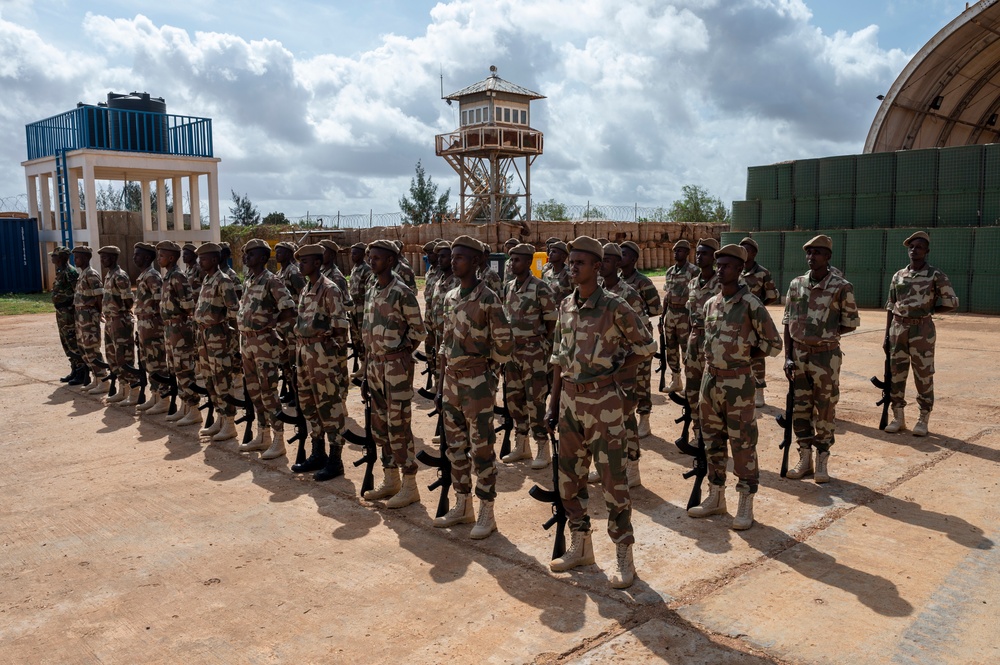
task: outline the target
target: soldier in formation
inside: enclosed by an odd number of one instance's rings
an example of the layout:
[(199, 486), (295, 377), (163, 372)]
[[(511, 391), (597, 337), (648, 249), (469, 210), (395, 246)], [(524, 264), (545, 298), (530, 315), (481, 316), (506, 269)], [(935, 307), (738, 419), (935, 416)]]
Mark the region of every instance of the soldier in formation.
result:
[[(766, 306), (778, 303), (780, 298), (778, 289), (769, 270), (756, 262), (759, 247), (756, 241), (748, 236), (739, 241), (747, 255), (746, 264), (740, 277), (752, 293)], [(759, 408), (765, 406), (766, 370), (764, 358), (757, 358), (753, 361), (754, 375), (756, 383), (755, 406)]]
[(137, 413), (144, 413), (154, 409), (153, 414), (161, 413), (167, 409), (167, 404), (161, 405), (161, 395), (166, 389), (158, 377), (164, 376), (167, 372), (164, 324), (161, 313), (162, 277), (156, 262), (157, 251), (154, 245), (140, 241), (134, 245), (133, 262), (140, 271), (135, 284), (135, 297), (133, 309), (135, 317), (136, 337), (138, 343), (136, 352), (148, 377), (150, 397), (141, 404), (130, 403), (135, 404)]
[[(621, 244), (621, 272), (622, 280), (638, 292), (643, 301), (644, 305), (640, 318), (652, 334), (652, 318), (662, 316), (662, 303), (656, 287), (649, 278), (636, 269), (636, 263), (640, 254), (639, 248), (633, 241), (627, 241)], [(636, 394), (638, 422), (638, 437), (643, 438), (650, 435), (650, 415), (652, 407), (651, 394), (651, 382), (652, 362), (648, 359), (639, 364), (636, 380)]]
[(567, 268), (565, 262), (568, 255), (568, 251), (566, 243), (556, 240), (548, 248), (548, 270), (543, 269), (542, 278), (553, 293), (557, 306), (573, 289), (573, 284)]
[(350, 252), (352, 267), (349, 284), (349, 298), (352, 304), (348, 309), (350, 325), (350, 336), (352, 348), (358, 364), (358, 370), (354, 378), (363, 377), (366, 354), (361, 329), (368, 289), (373, 278), (373, 273), (366, 259), (367, 245), (361, 242), (352, 245)]
[(222, 247), (214, 243), (205, 243), (198, 247), (197, 252), (199, 265), (204, 277), (193, 318), (197, 328), (197, 345), (202, 375), (209, 398), (214, 406), (217, 416), (213, 424), (199, 430), (199, 435), (208, 437), (213, 441), (223, 441), (235, 438), (237, 434), (235, 426), (235, 407), (225, 398), (232, 393), (235, 359), (232, 353), (233, 346), (232, 337), (238, 332), (230, 325), (240, 309), (236, 286), (230, 276), (221, 267)]
[(196, 342), (194, 315), (197, 294), (193, 290), (186, 271), (177, 266), (183, 249), (176, 243), (168, 240), (157, 243), (157, 263), (164, 272), (160, 302), (160, 311), (164, 324), (164, 338), (166, 345), (166, 361), (168, 370), (175, 383), (179, 400), (179, 407), (174, 414), (168, 414), (165, 419), (180, 426), (200, 425), (202, 421), (198, 405), (198, 397), (194, 390), (198, 352)]
[(102, 311), (104, 322), (104, 337), (105, 355), (110, 373), (119, 378), (118, 391), (106, 398), (106, 402), (110, 404), (126, 401), (130, 396), (131, 388), (124, 374), (125, 367), (131, 365), (134, 360), (134, 317), (132, 311), (134, 299), (130, 277), (119, 265), (120, 248), (113, 246), (105, 246), (98, 250), (102, 267), (105, 271)]
[(690, 318), (687, 306), (689, 295), (689, 283), (700, 271), (694, 264), (688, 261), (691, 247), (689, 241), (681, 239), (672, 246), (675, 264), (666, 269), (663, 305), (663, 314), (658, 325), (664, 336), (664, 344), (665, 360), (671, 372), (671, 382), (667, 392), (680, 393), (684, 390), (681, 371), (681, 358), (685, 355), (690, 331)]
[(701, 431), (699, 406), (704, 365), (703, 351), (705, 327), (703, 312), (705, 305), (712, 296), (719, 292), (720, 287), (718, 277), (715, 271), (715, 262), (714, 253), (719, 250), (719, 242), (712, 238), (698, 240), (695, 253), (699, 273), (689, 283), (688, 309), (690, 324), (690, 330), (684, 362), (685, 380), (685, 397), (690, 407), (691, 419), (691, 426), (696, 438)]
[(77, 344), (84, 362), (89, 369), (91, 380), (83, 389), (89, 394), (100, 394), (108, 390), (103, 384), (107, 379), (106, 365), (101, 349), (101, 323), (104, 289), (99, 272), (91, 266), (93, 250), (85, 246), (76, 246), (72, 251), (74, 262), (81, 271), (74, 290), (74, 301)]
[(76, 314), (74, 304), (74, 291), (81, 272), (69, 262), (70, 250), (59, 245), (50, 254), (50, 260), (55, 268), (56, 275), (51, 292), (51, 299), (56, 312), (57, 327), (62, 348), (70, 364), (70, 373), (59, 380), (70, 385), (84, 385), (87, 381), (87, 367), (83, 360), (77, 341), (76, 330)]

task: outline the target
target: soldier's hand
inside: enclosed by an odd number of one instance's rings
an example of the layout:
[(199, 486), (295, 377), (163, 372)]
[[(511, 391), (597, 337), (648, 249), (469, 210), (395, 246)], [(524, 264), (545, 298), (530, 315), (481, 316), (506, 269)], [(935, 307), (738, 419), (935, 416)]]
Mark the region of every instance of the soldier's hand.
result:
[(790, 381), (794, 380), (795, 366), (794, 360), (790, 359), (786, 359), (783, 368), (786, 378)]

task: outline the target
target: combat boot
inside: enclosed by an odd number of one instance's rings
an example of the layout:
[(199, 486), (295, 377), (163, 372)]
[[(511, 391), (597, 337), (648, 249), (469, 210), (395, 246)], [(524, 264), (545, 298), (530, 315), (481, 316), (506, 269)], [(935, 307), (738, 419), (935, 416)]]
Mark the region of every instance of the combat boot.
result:
[(441, 528), (453, 526), (458, 524), (471, 523), (476, 521), (470, 494), (466, 493), (456, 493), (455, 498), (456, 498), (455, 505), (444, 515), (433, 520), (433, 527)]
[(669, 388), (668, 392), (678, 393), (682, 392), (683, 388), (682, 378), (680, 372), (672, 372), (671, 382)]
[(830, 477), (828, 471), (828, 462), (830, 455), (829, 451), (824, 452), (817, 452), (815, 472), (814, 477), (814, 481), (818, 484), (826, 483), (830, 481)]
[(549, 565), (551, 572), (564, 572), (576, 567), (594, 564), (595, 560), (590, 531), (571, 531), (571, 545), (562, 556), (551, 561)]
[(494, 514), (494, 501), (489, 501), (481, 500), (479, 514), (475, 525), (470, 532), (470, 538), (478, 540), (487, 538), (492, 533), (497, 530)]
[(548, 467), (551, 462), (551, 453), (548, 439), (535, 439), (536, 450), (536, 454), (534, 459), (531, 464), (531, 469), (543, 469)]
[(136, 401), (138, 398), (140, 390), (138, 387), (133, 387), (127, 384), (126, 387), (121, 392), (125, 395), (124, 399), (119, 402), (119, 406), (124, 407), (136, 406)]
[(218, 432), (212, 436), (212, 440), (217, 442), (226, 441), (238, 438), (239, 435), (234, 422), (235, 418), (234, 416), (226, 416), (222, 418), (223, 423)]
[[(381, 484), (376, 488), (365, 493), (362, 497), (368, 501), (372, 501), (389, 498), (397, 494), (401, 490), (400, 472), (399, 468), (393, 467), (383, 469), (384, 478)], [(435, 527), (437, 525), (435, 520)]]
[(127, 382), (119, 380), (116, 386), (116, 392), (112, 395), (108, 396), (103, 400), (108, 404), (116, 404), (125, 401), (130, 391), (130, 387)]
[(136, 405), (136, 410), (137, 414), (146, 412), (147, 411), (158, 404), (160, 400), (160, 396), (158, 392), (152, 391), (150, 395), (147, 398), (145, 402)]
[(514, 463), (523, 459), (529, 459), (531, 456), (527, 441), (528, 436), (527, 433), (517, 433), (515, 437), (515, 441), (510, 452), (501, 458), (502, 462), (510, 464)]
[[(185, 417), (188, 413), (190, 408), (187, 402), (180, 401), (174, 414), (169, 414), (163, 419), (167, 422), (174, 422), (179, 421)], [(169, 404), (168, 409), (169, 411)]]
[(790, 479), (799, 479), (814, 472), (812, 449), (811, 447), (800, 447), (798, 449), (799, 458), (795, 467), (787, 471), (786, 477)]
[(753, 508), (754, 493), (739, 491), (739, 502), (737, 514), (733, 519), (731, 527), (734, 530), (745, 530), (750, 528), (754, 523)]
[(76, 370), (71, 365), (71, 370), (69, 374), (59, 379), (60, 383), (68, 383), (76, 374)]
[(896, 433), (906, 429), (904, 407), (892, 407), (893, 419), (886, 427), (884, 431), (887, 433)]
[[(314, 472), (320, 470), (326, 465), (328, 458), (325, 449), (325, 443), (321, 434), (317, 435), (313, 435), (311, 439), (311, 452), (308, 458), (301, 464), (293, 464), (290, 470), (294, 473), (299, 473)], [(282, 448), (285, 446), (282, 442)]]
[(648, 436), (651, 434), (650, 423), (650, 413), (639, 414), (639, 419), (637, 431), (637, 434), (640, 439)]
[(222, 429), (223, 421), (223, 417), (217, 414), (212, 424), (199, 430), (199, 436), (206, 436), (210, 438), (217, 434)]
[(106, 395), (109, 389), (109, 383), (108, 385), (109, 378), (108, 376), (100, 377), (95, 377), (93, 382), (86, 389), (86, 393), (94, 395)]
[(201, 412), (196, 404), (187, 405), (187, 410), (185, 415), (176, 421), (177, 426), (201, 425), (203, 423)]
[(614, 574), (610, 577), (610, 587), (617, 589), (622, 589), (630, 587), (633, 583), (636, 574), (633, 556), (633, 546), (630, 544), (624, 544), (620, 543), (616, 545), (616, 559), (617, 569)]
[(155, 403), (142, 413), (145, 415), (156, 415), (168, 413), (170, 406), (170, 400), (154, 392), (155, 399)]
[(415, 474), (402, 475), (402, 484), (400, 490), (386, 502), (385, 507), (392, 509), (401, 508), (419, 502), (420, 498)]
[(261, 459), (265, 460), (276, 459), (286, 454), (286, 449), (283, 434), (283, 430), (276, 428), (272, 430), (272, 440), (271, 444), (261, 455)]
[(639, 459), (635, 460), (627, 460), (625, 470), (628, 488), (631, 488), (641, 486), (641, 480), (639, 468)]
[(72, 386), (85, 385), (90, 381), (89, 371), (85, 366), (81, 366), (76, 369), (72, 378), (66, 384)]
[(928, 424), (930, 411), (920, 410), (919, 417), (912, 431), (912, 436), (923, 437), (928, 436)]
[(757, 386), (755, 393), (755, 407), (760, 408), (765, 406), (765, 397), (763, 388)]
[[(315, 473), (313, 477), (317, 482), (322, 482), (336, 478), (344, 475), (344, 466), (342, 460), (342, 454), (343, 444), (338, 438), (337, 434), (331, 433), (327, 435), (330, 447), (326, 465), (320, 470)], [(405, 477), (403, 487), (406, 488)]]
[(727, 509), (725, 497), (725, 485), (709, 484), (709, 494), (700, 505), (688, 509), (687, 512), (690, 517), (698, 518), (727, 513)]
[(240, 444), (238, 448), (239, 452), (263, 451), (267, 450), (271, 444), (271, 433), (270, 429), (263, 425), (259, 425), (255, 437), (249, 442)]

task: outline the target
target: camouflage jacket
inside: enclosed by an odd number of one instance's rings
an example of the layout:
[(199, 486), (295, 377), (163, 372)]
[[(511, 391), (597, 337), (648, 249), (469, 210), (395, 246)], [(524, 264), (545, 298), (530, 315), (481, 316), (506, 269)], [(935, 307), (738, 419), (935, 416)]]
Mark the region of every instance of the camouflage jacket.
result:
[(395, 270), (396, 275), (401, 279), (403, 283), (415, 293), (417, 292), (416, 280), (414, 271), (406, 261), (400, 257)]
[(163, 279), (159, 271), (154, 265), (149, 265), (139, 276), (136, 281), (134, 312), (138, 320), (158, 323), (162, 321), (161, 312), (161, 299), (163, 287)]
[(354, 312), (359, 315), (363, 316), (366, 294), (374, 275), (368, 263), (364, 261), (353, 266), (350, 274), (349, 291), (350, 300), (353, 304)]
[(305, 289), (300, 293), (298, 303), (298, 314), (294, 331), (298, 337), (304, 339), (328, 336), (332, 336), (341, 348), (346, 348), (346, 340), (349, 327), (343, 295), (334, 282), (321, 275), (315, 284), (307, 284)]
[(646, 276), (637, 270), (636, 270), (628, 277), (621, 276), (621, 280), (625, 282), (638, 292), (644, 303), (644, 310), (640, 315), (645, 324), (652, 330), (650, 319), (657, 316), (660, 316), (663, 312), (662, 302), (657, 289), (650, 278)]
[(550, 266), (548, 273), (543, 272), (542, 279), (551, 290), (558, 306), (563, 300), (566, 297), (574, 291), (572, 281), (567, 267), (565, 265), (561, 271), (556, 272), (554, 268)]
[(366, 352), (375, 356), (389, 354), (407, 349), (416, 349), (426, 335), (415, 293), (404, 284), (397, 275), (384, 287), (380, 287), (377, 279), (372, 279), (366, 296), (362, 332), (362, 336)]
[(206, 276), (202, 284), (194, 315), (195, 322), (202, 326), (221, 325), (234, 318), (239, 308), (239, 299), (236, 292), (236, 288), (230, 276), (220, 269), (210, 275)]
[(780, 298), (780, 294), (770, 271), (758, 263), (755, 263), (753, 267), (745, 268), (741, 275), (741, 279), (747, 286), (750, 292), (754, 295), (765, 305), (773, 304), (778, 302)]
[(429, 312), (434, 292), (434, 286), (440, 278), (442, 274), (442, 270), (436, 266), (431, 266), (425, 274), (425, 284), (423, 293), (425, 305), (425, 312)]
[(665, 275), (664, 295), (663, 308), (686, 310), (689, 296), (690, 281), (699, 274), (699, 270), (692, 262), (686, 262), (683, 266), (673, 265), (667, 268)]
[(620, 297), (639, 315), (640, 319), (645, 321), (644, 310), (645, 312), (645, 303), (640, 294), (630, 285), (622, 279), (619, 279), (615, 286), (610, 287), (602, 280), (600, 285), (607, 291)]
[[(277, 276), (265, 268), (259, 276), (249, 275), (244, 285), (244, 290), (239, 302), (238, 317), (238, 327), (241, 332), (258, 332), (277, 327), (280, 313), (287, 310), (295, 311), (296, 306), (287, 289)], [(286, 331), (278, 330), (283, 336)]]
[(74, 266), (68, 263), (65, 267), (57, 269), (51, 292), (51, 297), (53, 304), (57, 308), (65, 308), (73, 306), (74, 302), (76, 284), (80, 276), (80, 271)]
[(889, 293), (885, 308), (896, 315), (908, 318), (918, 318), (931, 315), (936, 307), (958, 308), (958, 297), (947, 276), (943, 272), (926, 263), (923, 269), (914, 271), (907, 266), (895, 273), (890, 282)]
[(646, 359), (655, 355), (656, 347), (648, 328), (624, 300), (599, 286), (584, 302), (576, 289), (560, 304), (553, 351), (550, 362), (560, 366), (563, 378), (574, 383), (587, 382), (613, 375), (619, 371), (628, 356), (634, 354)]
[(187, 279), (192, 292), (196, 294), (200, 292), (205, 276), (198, 265), (197, 261), (184, 269), (184, 273)]
[(428, 316), (429, 326), (440, 338), (444, 320), (443, 314), (445, 297), (449, 291), (459, 286), (460, 281), (453, 273), (446, 276), (442, 275), (436, 284), (433, 298), (431, 311)]
[(541, 336), (547, 348), (552, 343), (547, 333), (547, 323), (556, 321), (558, 315), (554, 297), (548, 286), (541, 280), (529, 274), (520, 284), (515, 280), (506, 282), (504, 286), (504, 311), (511, 328), (516, 347), (521, 345), (529, 338)]
[(853, 287), (848, 281), (830, 271), (819, 283), (812, 283), (810, 273), (794, 278), (789, 287), (782, 323), (789, 326), (789, 332), (792, 339), (797, 342), (812, 346), (834, 342), (839, 343), (841, 326), (854, 330), (861, 324), (853, 292)]
[(488, 264), (481, 267), (478, 272), (478, 278), (491, 290), (498, 295), (503, 292), (503, 284), (497, 272)]
[(485, 358), (497, 364), (505, 363), (510, 360), (513, 347), (512, 333), (499, 296), (480, 281), (465, 294), (460, 286), (450, 290), (444, 298), (444, 326), (439, 349), (449, 366), (461, 365), (463, 361), (478, 358)]
[(160, 302), (160, 312), (164, 322), (173, 322), (185, 320), (192, 316), (195, 305), (194, 296), (186, 273), (176, 266), (170, 269), (163, 278)]
[(325, 267), (321, 269), (321, 274), (331, 280), (339, 289), (344, 300), (344, 305), (349, 308), (354, 306), (350, 293), (349, 286), (345, 277), (337, 265), (334, 262), (329, 268)]
[(77, 310), (87, 309), (99, 311), (103, 302), (104, 289), (102, 280), (97, 270), (93, 266), (89, 266), (82, 271), (76, 284), (74, 294), (74, 304)]
[(731, 369), (751, 366), (751, 350), (758, 348), (767, 356), (776, 356), (782, 349), (781, 337), (769, 313), (759, 299), (751, 293), (745, 284), (741, 284), (737, 292), (727, 299), (721, 292), (711, 297), (704, 307), (705, 327), (704, 349), (705, 365), (722, 369)]
[(703, 309), (708, 300), (722, 289), (716, 272), (707, 280), (702, 279), (700, 272), (689, 283), (689, 289), (688, 310), (692, 329), (704, 328), (704, 322)]
[(283, 267), (276, 273), (276, 277), (283, 283), (293, 301), (297, 301), (299, 295), (306, 286), (306, 280), (302, 275), (296, 262), (293, 261)]
[(116, 266), (105, 275), (104, 284), (103, 305), (102, 312), (106, 318), (116, 317), (131, 318), (134, 298), (131, 282), (127, 273), (120, 266)]

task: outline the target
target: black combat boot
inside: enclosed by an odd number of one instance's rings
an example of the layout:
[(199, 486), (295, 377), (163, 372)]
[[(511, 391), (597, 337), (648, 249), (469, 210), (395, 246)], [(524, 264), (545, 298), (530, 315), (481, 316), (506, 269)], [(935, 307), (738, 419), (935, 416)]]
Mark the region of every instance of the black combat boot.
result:
[(312, 451), (310, 455), (303, 464), (296, 464), (291, 467), (292, 473), (303, 473), (320, 470), (327, 464), (328, 457), (325, 451), (325, 443), (321, 434), (311, 439), (312, 445)]
[(76, 369), (71, 366), (71, 372), (67, 375), (58, 380), (63, 383), (67, 383), (72, 380), (76, 373)]
[(74, 370), (70, 378), (66, 384), (74, 386), (79, 385), (85, 385), (90, 382), (89, 370), (86, 365), (81, 365)]
[(337, 434), (332, 433), (327, 436), (330, 443), (330, 452), (325, 466), (314, 475), (314, 480), (319, 481), (324, 481), (336, 478), (344, 475), (344, 467), (342, 461), (342, 442)]

